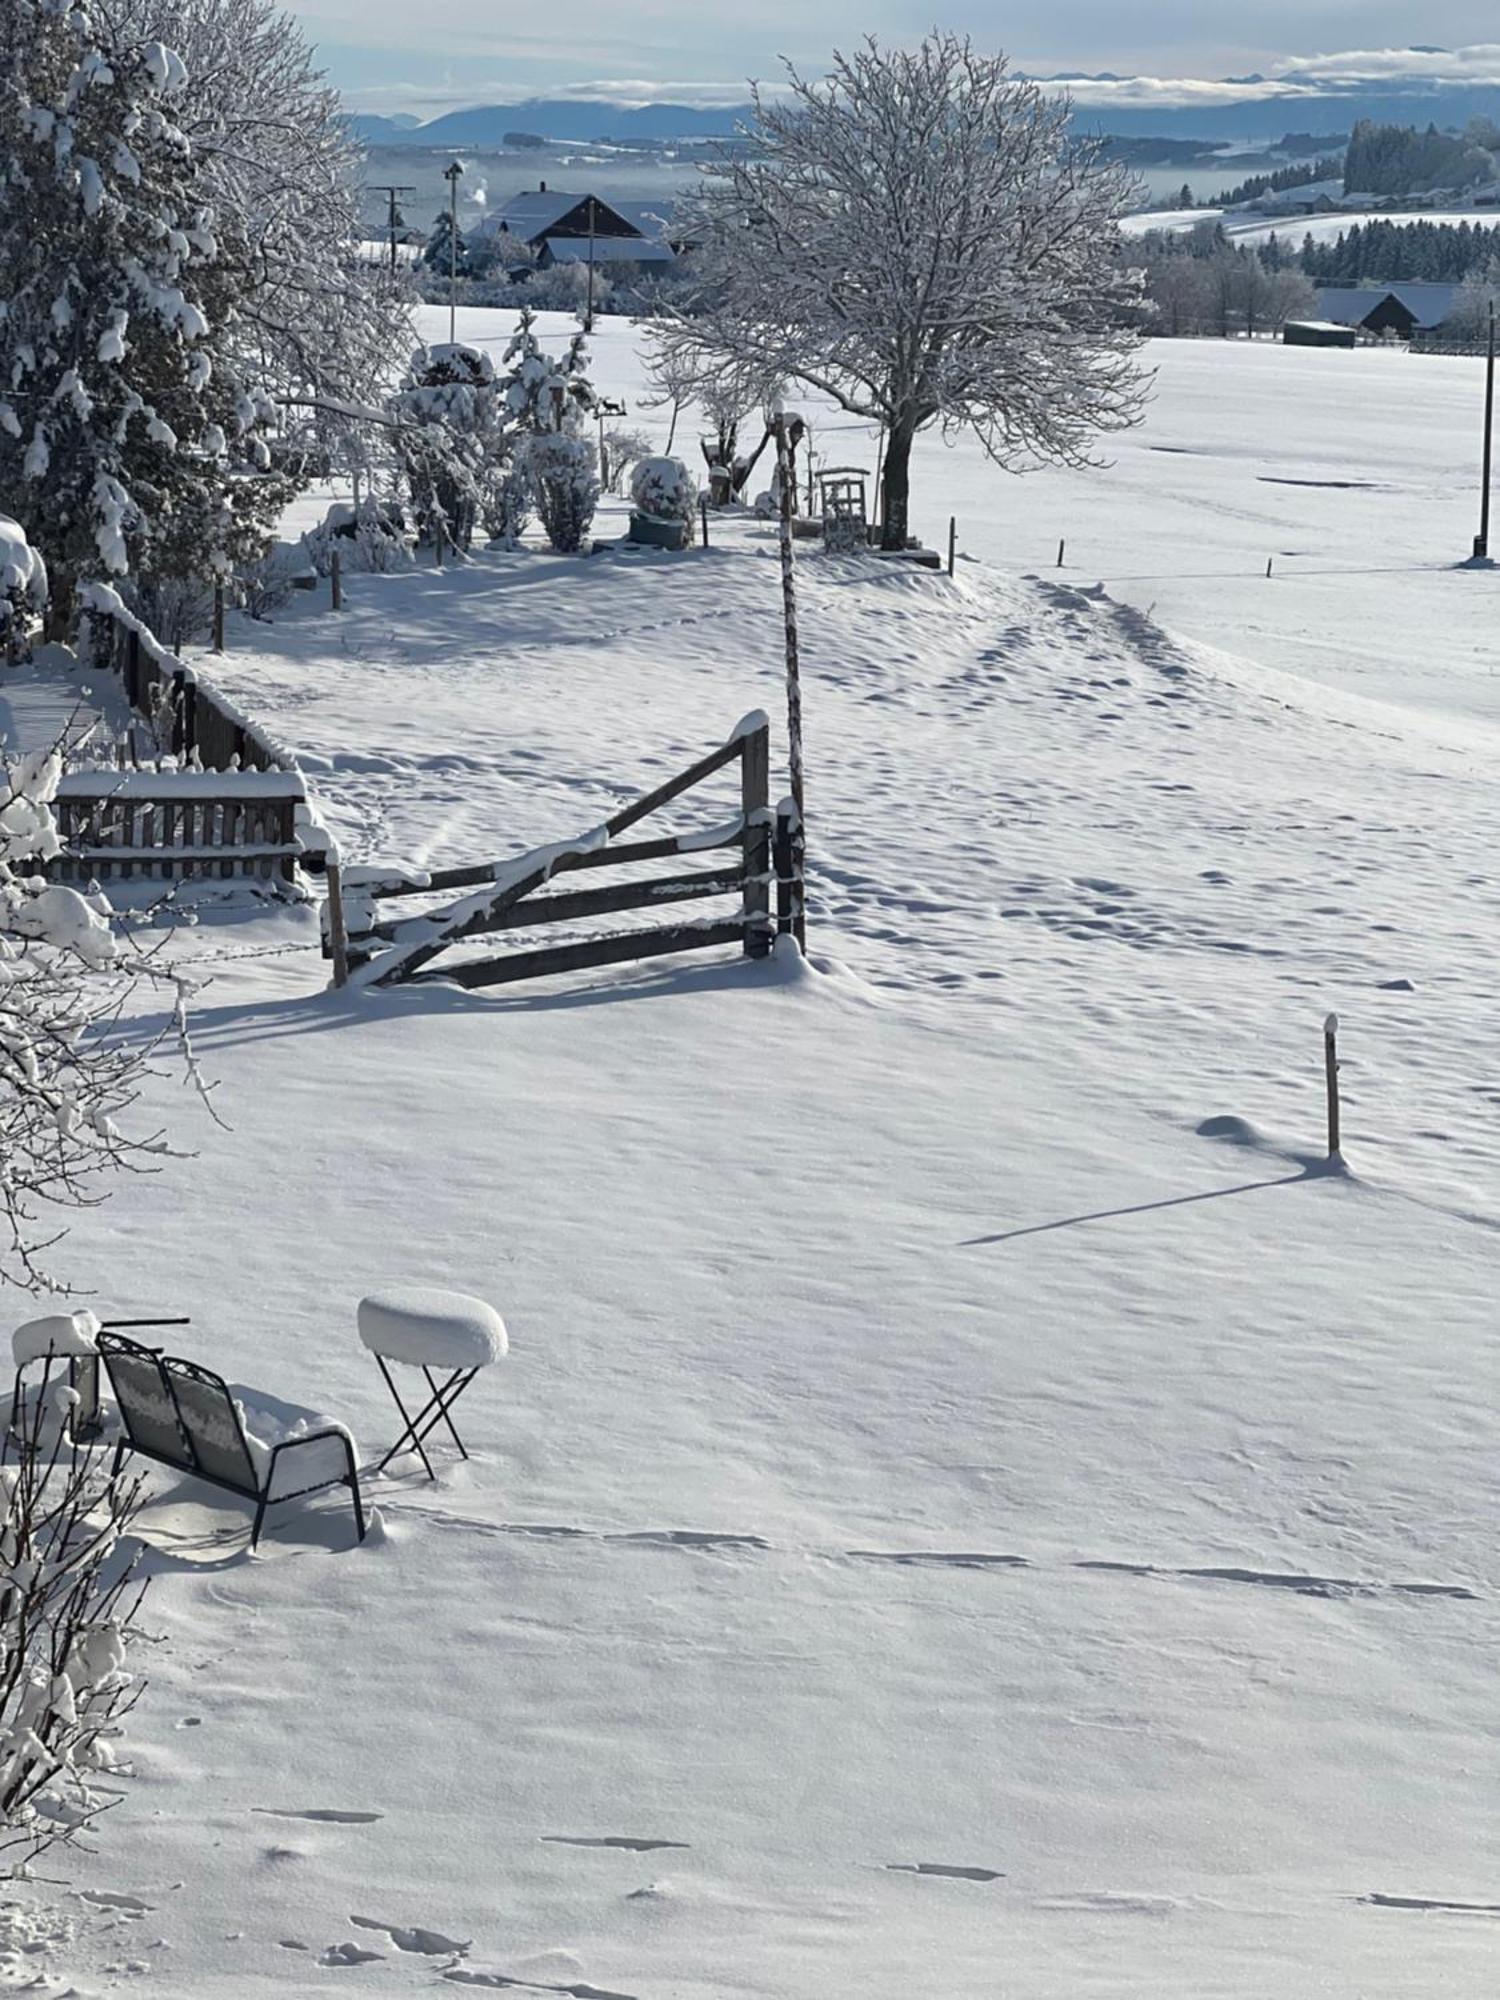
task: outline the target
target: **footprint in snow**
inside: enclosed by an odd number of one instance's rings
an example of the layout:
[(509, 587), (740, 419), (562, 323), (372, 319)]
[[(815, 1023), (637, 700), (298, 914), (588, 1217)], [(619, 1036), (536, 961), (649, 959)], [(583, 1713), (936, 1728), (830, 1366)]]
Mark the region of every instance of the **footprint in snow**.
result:
[(342, 1809), (284, 1809), (255, 1807), (251, 1809), (254, 1813), (285, 1819), (297, 1819), (323, 1823), (344, 1824), (366, 1824), (378, 1821), (384, 1817), (383, 1812)]
[(352, 1966), (382, 1960), (386, 1954), (372, 1950), (367, 1950), (349, 1940), (326, 1948), (319, 1956), (318, 1964), (329, 1967)]
[(911, 1864), (885, 1864), (885, 1871), (986, 1883), (1003, 1879), (1003, 1872), (980, 1867), (919, 1862)]
[(470, 1949), (471, 1940), (460, 1941), (452, 1939), (440, 1932), (422, 1927), (390, 1925), (382, 1921), (351, 1913), (349, 1921), (359, 1928), (383, 1933), (400, 1951), (415, 1955), (437, 1956), (462, 1955)]
[(96, 1907), (118, 1911), (124, 1918), (137, 1919), (152, 1911), (155, 1906), (138, 1896), (121, 1892), (79, 1890), (80, 1899)]

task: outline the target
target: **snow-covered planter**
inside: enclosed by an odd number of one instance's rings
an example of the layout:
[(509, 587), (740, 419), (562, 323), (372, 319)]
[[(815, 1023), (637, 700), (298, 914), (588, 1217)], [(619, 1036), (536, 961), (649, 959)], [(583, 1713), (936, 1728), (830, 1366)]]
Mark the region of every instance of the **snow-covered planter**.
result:
[(631, 479), (632, 512), (630, 518), (629, 539), (635, 543), (678, 550), (688, 545), (697, 499), (696, 483), (684, 462), (667, 456), (642, 459), (635, 467)]
[(338, 552), (344, 574), (365, 573), (386, 574), (411, 568), (414, 559), (404, 517), (399, 509), (367, 496), (356, 507), (346, 502), (332, 504), (320, 525), (302, 538), (309, 561), (320, 576), (330, 573), (334, 552)]
[(28, 651), (33, 621), (44, 611), (47, 600), (47, 573), (41, 556), (31, 547), (19, 523), (0, 513), (0, 651), (11, 660), (22, 658)]

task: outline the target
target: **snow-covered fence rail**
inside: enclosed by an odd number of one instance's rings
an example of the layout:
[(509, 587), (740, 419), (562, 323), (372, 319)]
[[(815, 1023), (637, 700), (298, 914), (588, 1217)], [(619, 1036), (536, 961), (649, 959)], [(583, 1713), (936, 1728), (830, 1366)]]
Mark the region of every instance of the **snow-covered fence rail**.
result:
[(135, 877), (291, 880), (296, 863), (318, 844), (309, 833), (305, 783), (296, 771), (72, 771), (62, 776), (53, 809), (65, 851), (46, 867), (51, 879), (70, 881), (125, 879)]
[[(800, 866), (793, 880), (791, 858), (801, 847), (769, 807), (769, 720), (759, 710), (744, 718), (724, 744), (579, 838), (530, 851), (509, 861), (428, 873), (330, 869), (330, 898), (325, 917), (325, 952), (363, 984), (409, 981), (449, 948), (481, 935), (556, 923), (577, 924), (599, 916), (733, 895), (740, 905), (735, 914), (576, 940), (498, 957), (445, 964), (438, 975), (471, 988), (733, 943), (752, 959), (767, 955), (778, 930), (792, 930), (801, 904)], [(692, 833), (621, 843), (619, 835), (737, 761), (740, 769), (740, 812), (733, 820)], [(542, 896), (534, 893), (561, 874), (737, 849), (735, 865), (679, 870), (661, 876)], [(389, 917), (378, 906), (395, 899), (439, 895), (456, 890), (472, 891), (450, 905), (410, 917)], [(773, 830), (777, 855), (788, 857), (775, 917), (771, 909)]]
[(84, 605), (91, 617), (94, 660), (117, 671), (130, 706), (156, 727), (162, 749), (205, 770), (231, 772), (247, 770), (296, 772), (294, 756), (208, 679), (164, 647), (109, 586), (91, 585), (84, 590)]

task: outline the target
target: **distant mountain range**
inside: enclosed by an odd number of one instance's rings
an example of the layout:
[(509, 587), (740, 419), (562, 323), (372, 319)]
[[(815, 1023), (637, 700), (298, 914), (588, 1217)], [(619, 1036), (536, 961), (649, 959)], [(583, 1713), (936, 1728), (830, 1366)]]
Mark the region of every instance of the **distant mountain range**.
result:
[[(1474, 115), (1500, 119), (1500, 83), (1441, 76), (1417, 62), (1408, 77), (1387, 67), (1378, 77), (1330, 76), (1322, 70), (1290, 68), (1274, 77), (1241, 77), (1210, 84), (1076, 73), (1037, 80), (1067, 84), (1076, 98), (1078, 126), (1121, 136), (1229, 141), (1276, 138), (1289, 131), (1316, 135), (1344, 133), (1361, 117), (1394, 124), (1459, 129)], [(408, 117), (352, 116), (351, 127), (368, 145), (498, 149), (507, 133), (524, 132), (563, 144), (608, 141), (653, 145), (730, 136), (753, 115), (749, 103), (715, 108), (667, 103), (625, 107), (605, 99), (534, 99), (453, 111), (424, 123)], [(1442, 52), (1412, 50), (1413, 58)]]

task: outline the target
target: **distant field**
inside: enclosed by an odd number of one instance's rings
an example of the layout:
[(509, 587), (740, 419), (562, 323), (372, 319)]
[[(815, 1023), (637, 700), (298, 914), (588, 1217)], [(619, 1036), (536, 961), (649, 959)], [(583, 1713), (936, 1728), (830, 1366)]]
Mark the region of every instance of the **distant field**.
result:
[(1500, 210), (1433, 211), (1429, 210), (1346, 212), (1308, 216), (1280, 216), (1229, 214), (1215, 207), (1190, 210), (1175, 209), (1142, 213), (1127, 217), (1123, 226), (1128, 234), (1138, 234), (1160, 230), (1182, 233), (1206, 222), (1221, 221), (1227, 235), (1236, 241), (1251, 244), (1265, 242), (1272, 234), (1300, 243), (1309, 234), (1317, 242), (1331, 242), (1354, 226), (1382, 221), (1399, 225), (1423, 220), (1443, 226), (1471, 225), (1500, 226)]

